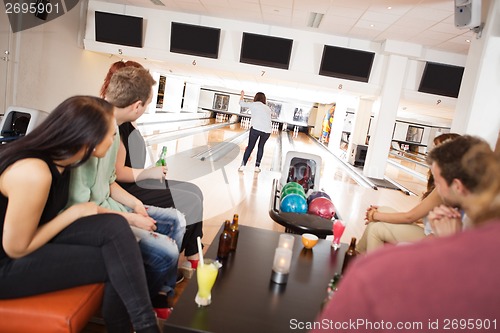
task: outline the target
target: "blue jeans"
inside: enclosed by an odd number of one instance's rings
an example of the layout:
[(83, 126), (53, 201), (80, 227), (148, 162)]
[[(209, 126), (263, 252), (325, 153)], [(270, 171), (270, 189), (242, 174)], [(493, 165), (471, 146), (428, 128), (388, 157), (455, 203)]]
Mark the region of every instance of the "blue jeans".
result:
[(248, 144), (245, 150), (242, 163), (245, 166), (258, 140), (258, 148), (255, 165), (257, 167), (259, 167), (263, 156), (265, 143), (269, 138), (271, 134), (256, 130), (252, 126), (250, 129)]
[(148, 179), (133, 183), (119, 183), (124, 189), (146, 205), (168, 208), (176, 208), (185, 215), (187, 225), (180, 251), (184, 253), (186, 257), (191, 256), (198, 253), (197, 243), (196, 241), (197, 237), (203, 238), (203, 194), (200, 188), (194, 184), (188, 182), (172, 180), (161, 181), (153, 179)]
[(149, 216), (156, 221), (157, 230), (153, 233), (136, 227), (132, 227), (132, 231), (138, 240), (142, 255), (150, 294), (151, 297), (156, 296), (159, 291), (163, 291), (167, 293), (173, 292), (175, 288), (177, 275), (177, 268), (179, 253), (186, 227), (186, 221), (184, 215), (174, 208), (163, 208), (151, 206), (145, 206)]

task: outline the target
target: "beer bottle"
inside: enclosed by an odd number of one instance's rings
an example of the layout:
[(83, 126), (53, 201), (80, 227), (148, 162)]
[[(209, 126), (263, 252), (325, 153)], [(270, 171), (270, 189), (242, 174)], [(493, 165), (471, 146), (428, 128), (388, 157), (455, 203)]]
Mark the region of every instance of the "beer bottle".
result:
[(155, 165), (158, 166), (166, 166), (167, 147), (163, 145), (161, 153), (158, 160)]
[(338, 282), (339, 284), (341, 278), (341, 274), (339, 273), (335, 273), (334, 277), (331, 279), (328, 285), (327, 290), (327, 295), (323, 301), (321, 305), (321, 309), (323, 309), (326, 304), (331, 300), (334, 294), (338, 289)]
[(239, 218), (238, 214), (234, 214), (233, 217), (233, 219), (230, 225), (230, 232), (232, 237), (231, 246), (231, 251), (235, 251), (237, 246), (239, 232), (238, 227), (238, 222)]
[(232, 237), (230, 227), (230, 221), (226, 220), (224, 224), (224, 228), (219, 238), (219, 243), (218, 247), (217, 258), (223, 259), (227, 257), (228, 256), (231, 249)]
[(349, 247), (345, 254), (342, 269), (342, 273), (345, 273), (345, 271), (350, 262), (354, 260), (357, 254), (356, 247), (356, 238), (352, 236), (351, 241)]

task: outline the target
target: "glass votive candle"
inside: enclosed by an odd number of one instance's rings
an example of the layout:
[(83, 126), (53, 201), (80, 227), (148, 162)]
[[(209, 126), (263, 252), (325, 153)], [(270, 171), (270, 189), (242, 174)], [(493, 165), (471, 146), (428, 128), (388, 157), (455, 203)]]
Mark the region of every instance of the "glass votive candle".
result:
[(278, 247), (275, 251), (275, 254), (273, 262), (272, 273), (271, 280), (276, 283), (283, 284), (287, 282), (288, 276), (290, 270), (292, 254), (292, 249), (282, 248)]
[(294, 241), (295, 238), (292, 235), (284, 233), (286, 234), (280, 234), (278, 248), (280, 248), (293, 249)]

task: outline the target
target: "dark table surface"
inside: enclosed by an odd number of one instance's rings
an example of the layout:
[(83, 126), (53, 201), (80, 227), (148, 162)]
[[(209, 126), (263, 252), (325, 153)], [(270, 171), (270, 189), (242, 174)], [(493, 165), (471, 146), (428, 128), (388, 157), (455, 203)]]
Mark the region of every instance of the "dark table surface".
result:
[[(197, 290), (196, 273), (189, 282), (164, 327), (164, 332), (218, 332), (223, 333), (236, 332), (240, 333), (305, 331), (297, 328), (299, 324), (314, 321), (326, 296), (328, 283), (336, 272), (340, 272), (347, 245), (343, 244), (339, 251), (334, 251), (330, 241), (320, 239), (317, 245), (311, 250), (303, 248), (300, 236), (295, 235), (291, 268), (287, 284), (283, 285), (274, 284), (270, 280), (275, 250), (281, 233), (273, 231), (249, 227), (240, 225), (238, 248), (223, 263), (212, 291), (212, 305), (199, 309), (194, 300)], [(216, 255), (220, 230), (204, 257), (214, 259)]]

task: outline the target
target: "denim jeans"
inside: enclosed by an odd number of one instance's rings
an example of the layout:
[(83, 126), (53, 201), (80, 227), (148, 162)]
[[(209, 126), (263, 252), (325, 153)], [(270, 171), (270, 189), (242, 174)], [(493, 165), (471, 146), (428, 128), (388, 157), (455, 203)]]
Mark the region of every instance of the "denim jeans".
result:
[(269, 138), (271, 134), (256, 130), (251, 126), (250, 130), (247, 148), (245, 150), (243, 158), (242, 165), (246, 165), (249, 158), (258, 140), (258, 148), (255, 165), (257, 167), (259, 167), (263, 156), (265, 143)]
[(69, 225), (49, 242), (30, 254), (17, 259), (5, 258), (0, 261), (0, 299), (6, 299), (34, 295), (92, 283), (105, 282), (105, 289), (102, 310), (108, 332), (130, 332), (131, 321), (135, 330), (139, 330), (156, 325), (156, 318), (151, 305), (139, 248), (127, 222), (123, 217), (115, 214), (100, 214), (82, 218)]
[(142, 255), (147, 279), (150, 296), (154, 297), (160, 290), (170, 294), (175, 288), (177, 273), (177, 266), (180, 246), (181, 246), (186, 227), (186, 221), (184, 215), (174, 208), (162, 208), (151, 206), (145, 206), (149, 216), (155, 220), (157, 229), (154, 233), (136, 227), (132, 227), (132, 231), (138, 240)]
[(161, 181), (154, 179), (148, 179), (133, 183), (119, 183), (123, 188), (146, 205), (168, 208), (175, 208), (184, 214), (186, 219), (186, 231), (184, 235), (180, 251), (186, 256), (191, 256), (198, 253), (197, 243), (196, 241), (197, 237), (203, 238), (203, 194), (200, 188), (196, 185), (188, 182), (172, 180)]

